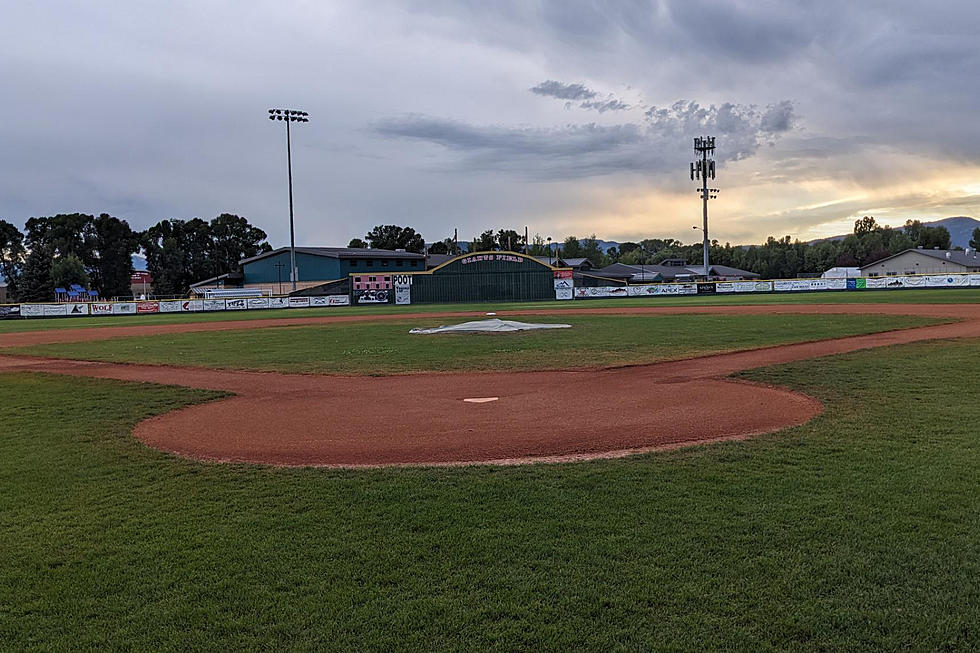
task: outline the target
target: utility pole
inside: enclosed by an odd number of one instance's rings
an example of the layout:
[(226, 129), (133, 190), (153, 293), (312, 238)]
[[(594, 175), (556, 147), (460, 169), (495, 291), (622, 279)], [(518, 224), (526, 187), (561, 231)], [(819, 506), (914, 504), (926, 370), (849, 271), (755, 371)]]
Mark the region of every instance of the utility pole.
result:
[(691, 180), (701, 180), (702, 186), (698, 191), (701, 196), (703, 204), (703, 261), (705, 281), (709, 275), (709, 247), (710, 243), (708, 229), (708, 200), (717, 198), (718, 189), (707, 187), (708, 178), (715, 180), (715, 161), (708, 158), (709, 153), (713, 155), (715, 148), (715, 137), (695, 137), (694, 142), (694, 150), (698, 159), (690, 164), (690, 170)]
[(269, 120), (285, 121), (286, 125), (287, 147), (287, 164), (290, 226), (290, 277), (292, 284), (292, 292), (296, 292), (298, 273), (295, 255), (295, 243), (291, 163), (290, 122), (309, 122), (308, 112), (288, 109), (269, 109)]

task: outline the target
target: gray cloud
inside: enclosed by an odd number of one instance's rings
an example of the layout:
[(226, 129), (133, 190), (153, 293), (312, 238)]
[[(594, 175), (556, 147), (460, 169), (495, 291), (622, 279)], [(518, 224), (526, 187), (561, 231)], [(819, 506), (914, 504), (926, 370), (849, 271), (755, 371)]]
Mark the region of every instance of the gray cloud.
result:
[(548, 80), (538, 84), (530, 89), (531, 92), (540, 95), (566, 100), (584, 100), (596, 97), (597, 93), (589, 89), (582, 84), (578, 83), (569, 84), (554, 80)]
[(632, 108), (630, 105), (616, 98), (610, 98), (610, 99), (598, 101), (589, 101), (581, 103), (579, 107), (584, 109), (597, 110), (600, 114), (608, 111), (625, 111)]
[(472, 170), (495, 170), (548, 179), (598, 176), (619, 172), (656, 172), (674, 169), (684, 161), (678, 160), (689, 147), (691, 136), (703, 133), (717, 134), (719, 140), (718, 161), (741, 160), (754, 154), (762, 143), (771, 141), (777, 132), (789, 129), (793, 113), (791, 102), (782, 102), (761, 112), (754, 107), (729, 103), (707, 106), (680, 100), (669, 107), (648, 109), (640, 122), (605, 125), (590, 123), (541, 128), (476, 125), (455, 120), (413, 115), (385, 119), (374, 124), (374, 131), (381, 136), (415, 140), (441, 146), (462, 156), (463, 165)]

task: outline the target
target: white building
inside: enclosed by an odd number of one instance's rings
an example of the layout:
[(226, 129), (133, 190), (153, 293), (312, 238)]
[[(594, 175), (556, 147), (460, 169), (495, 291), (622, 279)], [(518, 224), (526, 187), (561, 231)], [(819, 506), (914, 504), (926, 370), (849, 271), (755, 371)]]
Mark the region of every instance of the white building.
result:
[(980, 272), (980, 257), (975, 249), (969, 249), (965, 251), (932, 249), (923, 249), (910, 249), (861, 267), (862, 276), (875, 277), (921, 274), (950, 274)]

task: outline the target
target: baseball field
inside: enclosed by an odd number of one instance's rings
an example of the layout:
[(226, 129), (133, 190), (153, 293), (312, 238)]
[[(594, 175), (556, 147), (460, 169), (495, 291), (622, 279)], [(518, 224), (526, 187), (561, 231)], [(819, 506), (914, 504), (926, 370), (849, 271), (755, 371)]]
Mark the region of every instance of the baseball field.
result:
[[(238, 314), (1, 322), (0, 332), (0, 649), (401, 649), (848, 650), (857, 648), (975, 650), (980, 644), (980, 291), (957, 290), (801, 295), (429, 307), (404, 311), (360, 308)], [(412, 335), (409, 328), (477, 320), (489, 310), (509, 319), (570, 324), (570, 329), (498, 334)]]

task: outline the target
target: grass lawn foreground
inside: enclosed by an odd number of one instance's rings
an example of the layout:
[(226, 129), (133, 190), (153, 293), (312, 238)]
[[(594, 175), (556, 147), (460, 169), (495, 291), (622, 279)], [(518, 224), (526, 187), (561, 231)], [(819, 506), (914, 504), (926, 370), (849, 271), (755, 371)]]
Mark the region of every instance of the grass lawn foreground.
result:
[(118, 338), (88, 342), (52, 344), (4, 351), (76, 359), (305, 373), (374, 374), (407, 373), (415, 371), (554, 369), (587, 368), (675, 359), (703, 354), (852, 335), (939, 323), (945, 320), (905, 316), (877, 315), (814, 315), (792, 314), (764, 315), (571, 315), (535, 317), (531, 321), (572, 323), (571, 329), (495, 334), (459, 334), (419, 335), (407, 333), (411, 327), (463, 322), (465, 318), (330, 324)]
[(745, 377), (804, 390), (827, 403), (827, 412), (806, 425), (758, 439), (608, 461), (558, 465), (350, 471), (202, 464), (151, 451), (128, 435), (136, 421), (215, 394), (187, 389), (38, 374), (0, 374), (0, 649), (23, 649), (507, 649), (853, 650), (857, 649), (974, 650), (980, 646), (980, 464), (979, 341), (921, 343), (801, 362), (745, 373)]

